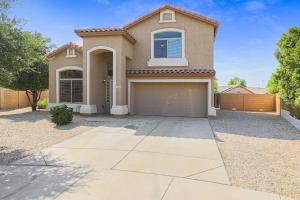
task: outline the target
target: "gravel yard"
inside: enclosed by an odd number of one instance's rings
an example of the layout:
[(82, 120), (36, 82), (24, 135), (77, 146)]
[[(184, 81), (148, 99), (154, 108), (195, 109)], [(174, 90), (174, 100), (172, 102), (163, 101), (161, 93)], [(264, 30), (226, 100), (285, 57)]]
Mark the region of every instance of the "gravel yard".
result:
[(0, 164), (6, 164), (31, 154), (37, 151), (52, 145), (60, 142), (68, 138), (75, 136), (96, 126), (100, 122), (88, 122), (81, 116), (75, 115), (71, 124), (65, 126), (57, 127), (51, 122), (49, 112), (43, 111), (31, 112), (30, 108), (25, 108), (23, 109), (12, 110), (6, 111), (0, 111)]
[(297, 199), (300, 199), (300, 132), (285, 120), (271, 113), (253, 113), (226, 111), (222, 110), (217, 113), (217, 118), (211, 118), (210, 123), (215, 133), (215, 136), (225, 164), (232, 185), (263, 191), (275, 193)]

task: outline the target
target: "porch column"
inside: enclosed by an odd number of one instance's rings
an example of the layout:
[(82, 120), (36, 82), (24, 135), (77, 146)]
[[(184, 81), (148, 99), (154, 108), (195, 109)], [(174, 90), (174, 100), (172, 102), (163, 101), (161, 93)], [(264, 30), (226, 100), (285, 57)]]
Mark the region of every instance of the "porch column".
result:
[(90, 114), (97, 113), (97, 109), (96, 105), (94, 105), (90, 104), (90, 81), (91, 73), (90, 75), (91, 61), (90, 57), (91, 57), (90, 53), (94, 51), (98, 48), (93, 48), (88, 50), (84, 49), (83, 52), (83, 56), (82, 60), (83, 64), (83, 78), (84, 76), (83, 83), (83, 103), (80, 108), (80, 113), (85, 114)]
[(117, 52), (113, 54), (113, 99), (113, 105), (111, 109), (111, 114), (116, 115), (124, 115), (128, 114), (128, 106), (126, 102), (126, 74), (126, 57), (119, 51), (117, 51)]

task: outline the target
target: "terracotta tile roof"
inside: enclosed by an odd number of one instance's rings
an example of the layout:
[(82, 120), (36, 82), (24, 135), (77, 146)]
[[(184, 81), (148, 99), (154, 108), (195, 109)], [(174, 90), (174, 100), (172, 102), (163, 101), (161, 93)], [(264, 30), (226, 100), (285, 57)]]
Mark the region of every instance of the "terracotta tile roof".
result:
[(127, 74), (215, 74), (215, 70), (213, 69), (144, 69), (140, 70), (127, 70)]
[(104, 28), (95, 28), (81, 29), (77, 29), (76, 28), (75, 33), (81, 37), (95, 36), (99, 36), (118, 35), (122, 35), (126, 37), (131, 43), (135, 43), (137, 41), (133, 38), (134, 37), (130, 35), (127, 30), (123, 28), (118, 28), (106, 27)]
[(156, 14), (165, 9), (169, 9), (174, 11), (191, 17), (200, 21), (202, 21), (212, 25), (215, 27), (215, 32), (220, 23), (218, 21), (201, 15), (197, 13), (193, 12), (180, 8), (174, 6), (170, 4), (166, 4), (162, 6), (147, 14), (141, 17), (140, 17), (133, 21), (129, 23), (124, 26), (122, 26), (126, 29), (130, 28), (139, 23), (151, 17)]
[(68, 43), (54, 50), (46, 55), (48, 59), (49, 58), (50, 58), (64, 51), (68, 48), (72, 48), (78, 51), (78, 52), (82, 52), (82, 47), (77, 44), (71, 42), (69, 43)]

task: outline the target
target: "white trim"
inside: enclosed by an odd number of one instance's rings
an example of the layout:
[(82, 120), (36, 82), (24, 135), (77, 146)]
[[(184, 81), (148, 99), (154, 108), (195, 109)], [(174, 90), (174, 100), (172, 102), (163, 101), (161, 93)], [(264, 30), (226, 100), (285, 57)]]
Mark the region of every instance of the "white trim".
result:
[(56, 103), (58, 104), (60, 102), (59, 97), (59, 74), (61, 71), (72, 70), (76, 70), (83, 71), (83, 68), (79, 66), (66, 66), (56, 69)]
[(110, 47), (104, 46), (95, 46), (87, 51), (87, 103), (89, 106), (90, 102), (90, 55), (93, 51), (98, 50), (107, 50), (112, 52), (113, 54), (113, 106), (116, 106), (116, 77), (117, 73), (116, 66), (116, 56), (117, 58), (116, 50)]
[[(72, 58), (77, 57), (76, 52), (76, 50), (72, 48), (67, 48), (67, 51), (66, 58)], [(71, 49), (73, 53), (71, 54), (70, 55)]]
[[(169, 9), (165, 10), (161, 12), (160, 13), (160, 18), (159, 23), (169, 23), (176, 22), (175, 16), (175, 12), (171, 10), (167, 10)], [(172, 19), (170, 20), (164, 20), (163, 17), (164, 14), (171, 14), (172, 15)]]
[(117, 106), (113, 106), (111, 109), (111, 114), (114, 115), (124, 115), (128, 114), (128, 106), (126, 105), (119, 105)]
[(148, 60), (147, 65), (150, 66), (188, 66), (188, 62), (186, 58), (152, 58)]
[[(151, 39), (151, 58), (148, 60), (147, 65), (150, 66), (188, 66), (188, 62), (185, 56), (185, 31), (181, 29), (173, 28), (162, 28), (164, 29), (159, 29), (151, 32), (150, 41)], [(182, 37), (181, 39), (182, 43), (182, 49), (181, 58), (154, 58), (154, 34), (162, 32), (169, 32), (167, 31), (176, 32), (180, 32)]]
[(136, 82), (151, 82), (149, 83), (156, 82), (162, 83), (171, 82), (177, 83), (192, 82), (206, 83), (208, 84), (207, 89), (207, 97), (208, 115), (211, 116), (216, 116), (216, 112), (214, 107), (212, 107), (211, 102), (211, 79), (128, 79), (128, 109), (130, 114), (131, 106), (131, 83)]

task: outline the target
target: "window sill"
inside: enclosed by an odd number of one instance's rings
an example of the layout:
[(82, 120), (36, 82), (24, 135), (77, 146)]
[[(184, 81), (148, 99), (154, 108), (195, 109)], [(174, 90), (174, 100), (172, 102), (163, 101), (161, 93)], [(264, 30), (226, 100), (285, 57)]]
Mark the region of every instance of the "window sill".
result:
[(186, 58), (152, 58), (148, 60), (147, 65), (150, 66), (154, 66), (152, 67), (157, 66), (188, 66), (188, 62)]
[(66, 56), (66, 58), (74, 58), (78, 56), (76, 55), (70, 55)]
[(159, 23), (172, 23), (176, 22), (176, 20), (160, 20)]

